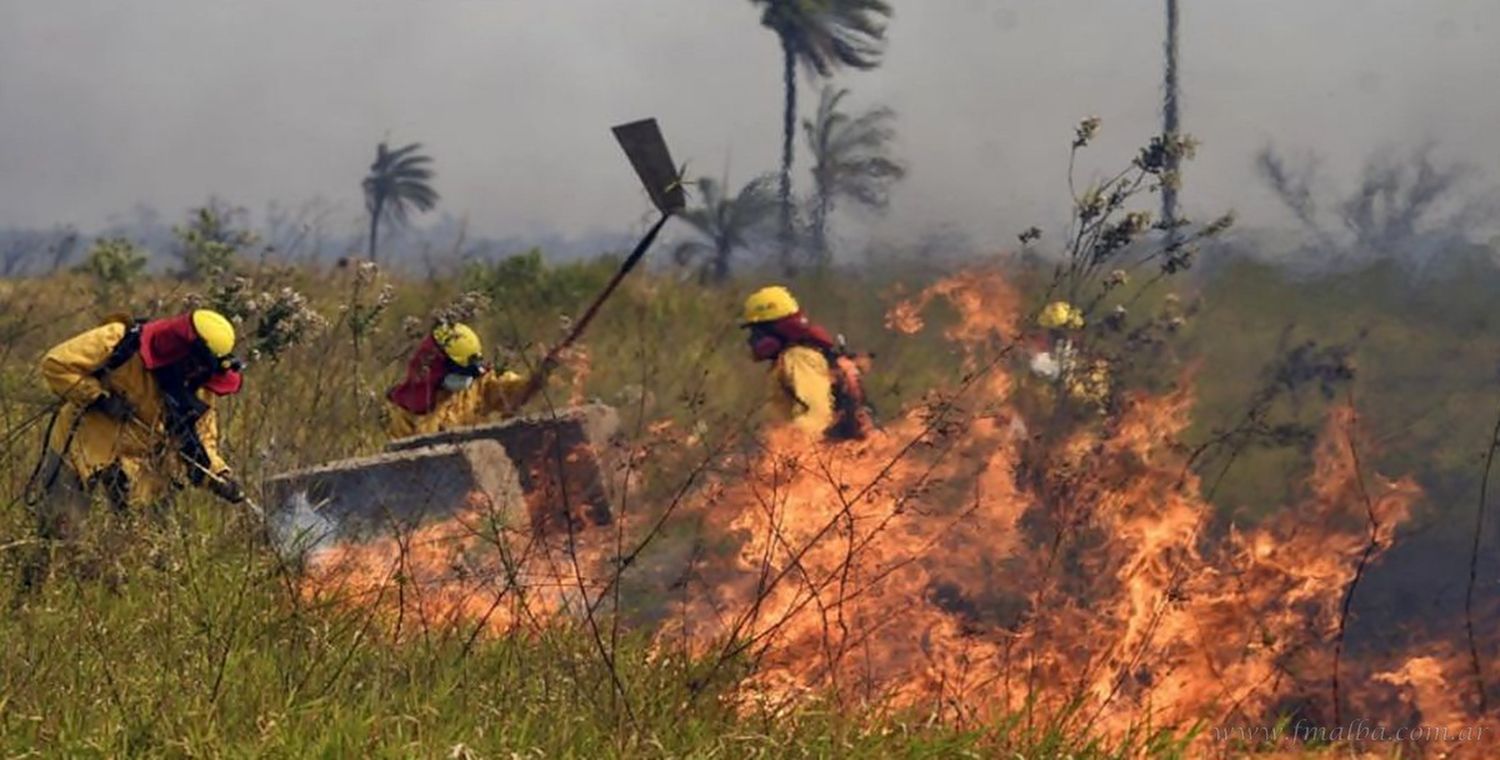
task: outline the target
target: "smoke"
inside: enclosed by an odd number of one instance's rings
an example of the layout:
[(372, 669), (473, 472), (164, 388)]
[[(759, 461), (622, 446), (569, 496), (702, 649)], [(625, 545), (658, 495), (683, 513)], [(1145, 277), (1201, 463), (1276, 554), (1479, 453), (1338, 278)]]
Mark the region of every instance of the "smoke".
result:
[[(422, 141), (434, 150), (446, 210), (472, 216), (475, 233), (502, 236), (529, 229), (551, 229), (572, 237), (629, 219), (645, 205), (607, 132), (608, 125), (650, 113), (661, 119), (676, 155), (697, 173), (732, 154), (739, 177), (775, 167), (779, 144), (780, 50), (750, 4), (660, 0), (653, 12), (601, 0), (531, 7), (505, 3), (401, 4), (377, 7), (345, 0), (204, 5), (180, 0), (143, 0), (127, 9), (114, 4), (7, 3), (0, 29), (0, 111), (8, 125), (0, 151), (0, 223), (36, 226), (70, 220), (87, 229), (138, 200), (175, 213), (217, 191), (259, 208), (269, 199), (329, 198), (359, 211), (358, 180), (381, 136)], [(1011, 4), (965, 0), (899, 6), (883, 67), (841, 79), (861, 102), (884, 103), (901, 113), (901, 150), (914, 172), (895, 192), (883, 232), (952, 222), (987, 246), (1009, 242), (1023, 228), (1057, 212), (1064, 150), (1058, 132), (1088, 112), (1101, 114), (1126, 147), (1159, 130), (1163, 23), (1159, 4), (1039, 3)], [(1495, 171), (1496, 99), (1477, 96), (1498, 76), (1492, 41), (1499, 9), (1492, 4), (1439, 0), (1426, 3), (1268, 0), (1255, 4), (1182, 7), (1182, 128), (1204, 142), (1204, 162), (1190, 170), (1182, 191), (1183, 213), (1235, 207), (1252, 226), (1269, 216), (1270, 199), (1253, 197), (1249, 158), (1268, 137), (1334, 154), (1336, 168), (1383, 141), (1434, 139)], [(808, 184), (807, 164), (799, 160), (795, 181)]]
[(337, 526), (317, 512), (308, 500), (305, 493), (297, 493), (287, 500), (285, 506), (268, 516), (268, 528), (277, 549), (283, 559), (300, 563), (313, 560), (331, 546), (338, 532)]
[(14, 277), (45, 274), (55, 272), (71, 262), (78, 249), (79, 237), (77, 230), (67, 226), (60, 226), (45, 230), (19, 229), (0, 230), (0, 277)]

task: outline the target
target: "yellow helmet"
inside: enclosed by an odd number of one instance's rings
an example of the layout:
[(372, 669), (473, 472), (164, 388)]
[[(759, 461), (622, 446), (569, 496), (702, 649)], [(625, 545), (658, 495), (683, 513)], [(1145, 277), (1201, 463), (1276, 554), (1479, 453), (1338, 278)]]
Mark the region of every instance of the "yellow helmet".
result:
[(782, 286), (768, 286), (758, 290), (749, 296), (744, 305), (744, 325), (775, 321), (800, 312), (799, 306), (788, 289)]
[(234, 328), (229, 320), (215, 311), (200, 309), (192, 312), (192, 322), (193, 328), (198, 337), (215, 357), (221, 359), (232, 354), (236, 339)]
[(463, 323), (439, 324), (433, 331), (432, 335), (436, 343), (452, 361), (461, 366), (472, 366), (482, 361), (482, 343), (473, 329)]
[(1048, 329), (1081, 329), (1084, 325), (1084, 318), (1082, 312), (1072, 305), (1064, 301), (1054, 301), (1043, 308), (1037, 319), (1038, 324), (1042, 327)]

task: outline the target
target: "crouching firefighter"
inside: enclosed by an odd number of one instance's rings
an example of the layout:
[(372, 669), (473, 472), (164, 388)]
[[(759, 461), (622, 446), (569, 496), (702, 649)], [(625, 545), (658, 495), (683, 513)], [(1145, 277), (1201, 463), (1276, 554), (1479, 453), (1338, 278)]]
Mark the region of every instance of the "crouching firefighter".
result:
[[(49, 424), (45, 451), (28, 484), (28, 500), (37, 516), (39, 537), (46, 543), (74, 540), (95, 496), (102, 496), (117, 513), (160, 503), (186, 482), (206, 488), (230, 503), (243, 503), (245, 495), (218, 451), (215, 398), (238, 392), (242, 384), (241, 366), (232, 353), (236, 337), (230, 321), (214, 311), (198, 310), (168, 318), (141, 321), (119, 316), (53, 347), (41, 359), (40, 372), (49, 389), (60, 398), (60, 405)], [(45, 578), (49, 551), (26, 567), (22, 580), (29, 588)]]
[(491, 415), (512, 416), (529, 381), (527, 376), (512, 371), (498, 372), (484, 364), (481, 340), (472, 328), (462, 323), (438, 324), (410, 356), (404, 381), (388, 390), (389, 412), (388, 433), (393, 438), (432, 433), (482, 423)]
[(810, 321), (803, 313), (791, 293), (783, 286), (768, 286), (750, 295), (745, 303), (742, 328), (748, 328), (748, 342), (754, 360), (771, 363), (773, 405), (802, 430), (812, 435), (838, 440), (863, 439), (874, 427), (873, 414), (864, 394), (861, 371), (853, 356), (822, 327)]

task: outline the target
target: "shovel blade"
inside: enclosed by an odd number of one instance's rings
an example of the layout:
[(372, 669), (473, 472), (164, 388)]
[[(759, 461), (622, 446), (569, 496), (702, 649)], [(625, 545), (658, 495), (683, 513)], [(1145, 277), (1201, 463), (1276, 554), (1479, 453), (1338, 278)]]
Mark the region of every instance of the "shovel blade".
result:
[(613, 132), (658, 210), (667, 215), (682, 210), (685, 205), (685, 195), (683, 187), (663, 136), (655, 119), (646, 119), (613, 127)]

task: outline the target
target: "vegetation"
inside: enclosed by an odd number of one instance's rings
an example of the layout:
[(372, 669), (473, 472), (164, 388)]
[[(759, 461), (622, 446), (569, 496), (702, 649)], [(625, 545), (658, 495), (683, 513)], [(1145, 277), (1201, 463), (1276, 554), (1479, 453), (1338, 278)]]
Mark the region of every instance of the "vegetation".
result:
[(866, 210), (883, 211), (888, 207), (890, 186), (905, 176), (906, 170), (901, 163), (889, 157), (889, 144), (895, 136), (893, 122), (895, 115), (891, 109), (880, 106), (853, 116), (843, 111), (839, 107), (849, 93), (848, 89), (824, 87), (814, 119), (802, 123), (814, 163), (812, 170), (814, 189), (811, 223), (812, 251), (819, 266), (826, 266), (831, 262), (832, 252), (828, 237), (829, 218), (838, 200), (845, 199)]
[[(286, 573), (243, 517), (188, 491), (168, 518), (100, 525), (131, 536), (116, 562), (124, 582), (113, 588), (84, 576), (65, 578), (0, 620), (0, 734), (7, 755), (45, 746), (62, 753), (486, 755), (517, 753), (694, 756), (1050, 754), (1109, 756), (1123, 749), (999, 719), (983, 726), (935, 727), (901, 714), (867, 722), (810, 704), (789, 715), (737, 714), (719, 702), (732, 677), (700, 685), (693, 661), (657, 659), (643, 641), (622, 641), (614, 659), (628, 697), (613, 696), (610, 670), (591, 652), (584, 632), (559, 630), (541, 638), (492, 640), (470, 647), (459, 634), (397, 644), (369, 627), (357, 611), (310, 606), (288, 591)], [(1416, 474), (1433, 496), (1428, 524), (1447, 534), (1474, 481), (1473, 451), (1486, 440), (1488, 421), (1467, 411), (1493, 404), (1485, 339), (1492, 331), (1488, 294), (1500, 285), (1500, 273), (1477, 251), (1419, 290), (1390, 261), (1336, 280), (1301, 278), (1250, 260), (1220, 262), (1193, 287), (1181, 290), (1185, 360), (1199, 361), (1196, 441), (1209, 440), (1243, 414), (1272, 356), (1308, 340), (1349, 345), (1354, 393), (1383, 446), (1371, 453), (1380, 472)], [(379, 439), (375, 394), (395, 377), (413, 338), (406, 323), (444, 306), (472, 304), (473, 321), (510, 362), (533, 358), (614, 267), (611, 259), (552, 267), (536, 251), (442, 281), (395, 281), (375, 270), (249, 269), (220, 285), (224, 309), (272, 297), (265, 309), (242, 308), (249, 334), (271, 336), (287, 304), (273, 303), (284, 288), (307, 294), (306, 308), (330, 319), (282, 342), (276, 354), (252, 365), (246, 392), (225, 408), (225, 446), (252, 483), (281, 470), (374, 449)], [(749, 282), (697, 285), (647, 276), (630, 281), (586, 340), (594, 362), (583, 392), (619, 405), (631, 430), (664, 418), (729, 431), (758, 407), (764, 390), (743, 354), (732, 307)], [(93, 275), (75, 272), (3, 291), (0, 416), (5, 422), (2, 584), (13, 586), (13, 555), (29, 534), (24, 509), (15, 500), (29, 471), (47, 397), (36, 383), (34, 359), (47, 345), (93, 323), (102, 312), (67, 307), (94, 289)], [(871, 387), (878, 408), (901, 409), (952, 375), (953, 358), (945, 346), (900, 337), (882, 328), (883, 310), (898, 291), (921, 284), (894, 268), (792, 283), (813, 314), (879, 356)], [(1224, 478), (1214, 499), (1245, 521), (1284, 499), (1309, 461), (1305, 436), (1257, 436)], [(1266, 411), (1264, 431), (1316, 424), (1330, 398), (1314, 390), (1277, 398)], [(184, 305), (193, 297), (168, 278), (139, 281), (115, 306), (140, 313)], [(1040, 298), (1052, 271), (1021, 261), (1013, 276)], [(1162, 755), (1184, 751), (1172, 739), (1141, 737)], [(474, 289), (493, 296), (478, 303), (465, 296)], [(1224, 463), (1216, 458), (1202, 465), (1210, 476)]]
[[(552, 627), (528, 636), (488, 637), (467, 626), (421, 626), (421, 636), (394, 637), (361, 605), (328, 605), (298, 593), (297, 571), (267, 546), (255, 520), (188, 490), (162, 515), (93, 515), (80, 560), (37, 596), (17, 596), (0, 635), (0, 751), (17, 755), (43, 745), (60, 753), (139, 754), (678, 756), (1181, 756), (1198, 727), (1180, 724), (1104, 741), (1060, 714), (1011, 713), (955, 723), (907, 712), (846, 713), (817, 694), (786, 708), (733, 706), (737, 687), (754, 663), (701, 660), (649, 638), (669, 609), (671, 557), (733, 551), (670, 512), (673, 495), (703, 469), (756, 452), (766, 380), (745, 354), (734, 307), (756, 282), (733, 278), (729, 261), (775, 213), (768, 177), (729, 197), (717, 181), (699, 181), (700, 206), (684, 215), (702, 238), (678, 249), (678, 263), (699, 268), (698, 282), (647, 272), (627, 282), (537, 404), (544, 409), (593, 397), (618, 407), (631, 443), (646, 450), (632, 502), (648, 522), (662, 519), (662, 538), (622, 583), (618, 634), (604, 647), (587, 627)], [(1190, 379), (1197, 402), (1183, 446), (1224, 522), (1257, 522), (1300, 495), (1318, 428), (1331, 405), (1354, 402), (1379, 446), (1367, 453), (1374, 472), (1414, 475), (1431, 498), (1415, 540), (1401, 543), (1371, 569), (1362, 591), (1370, 608), (1402, 603), (1401, 577), (1433, 572), (1431, 556), (1463, 557), (1463, 522), (1452, 519), (1475, 484), (1474, 453), (1487, 441), (1490, 398), (1490, 295), (1500, 284), (1493, 249), (1448, 247), (1418, 288), (1392, 258), (1327, 277), (1301, 275), (1233, 254), (1221, 237), (1233, 220), (1158, 220), (1138, 207), (1168, 185), (1194, 146), (1182, 136), (1154, 139), (1119, 173), (1076, 189), (1072, 222), (1051, 256), (1037, 229), (1022, 234), (1022, 252), (971, 263), (1004, 271), (1032, 314), (1059, 298), (1078, 304), (1080, 326), (1048, 336), (1049, 350), (1073, 352), (1081, 380), (1062, 384), (1068, 404), (1018, 363), (1014, 402), (1039, 446), (1017, 476), (1060, 503), (1074, 498), (1050, 444), (1107, 423), (1132, 390), (1163, 391)], [(342, 262), (331, 271), (243, 256), (260, 238), (212, 203), (178, 230), (184, 277), (146, 277), (141, 250), (122, 240), (97, 240), (84, 267), (17, 286), (0, 280), (0, 537), (0, 591), (16, 587), (16, 559), (32, 545), (23, 496), (52, 398), (37, 381), (35, 358), (50, 345), (116, 311), (156, 315), (207, 304), (236, 320), (250, 364), (246, 391), (222, 405), (222, 445), (251, 490), (278, 472), (379, 450), (381, 391), (397, 378), (411, 346), (436, 319), (463, 319), (479, 329), (498, 367), (531, 367), (619, 265), (615, 255), (555, 266), (537, 249), (494, 261), (454, 261), (423, 281), (395, 277), (370, 262)], [(887, 329), (888, 308), (940, 275), (894, 262), (789, 282), (810, 314), (877, 358), (866, 388), (875, 408), (895, 413), (943, 396), (963, 362), (952, 345)], [(1101, 125), (1089, 118), (1075, 132), (1073, 151), (1087, 149)], [(836, 90), (817, 120), (838, 135)], [(954, 316), (935, 308), (928, 336), (946, 330)], [(688, 432), (671, 447), (652, 437), (666, 428)]]
[(79, 270), (87, 274), (94, 286), (94, 303), (107, 303), (114, 300), (131, 289), (144, 273), (148, 260), (147, 255), (128, 240), (121, 238), (98, 239), (91, 247), (84, 262), (79, 266)]
[(1472, 170), (1463, 164), (1444, 164), (1434, 159), (1431, 146), (1422, 146), (1405, 153), (1375, 155), (1367, 160), (1354, 187), (1345, 190), (1327, 186), (1312, 160), (1294, 161), (1269, 145), (1256, 158), (1261, 179), (1303, 229), (1319, 253), (1315, 260), (1319, 266), (1345, 266), (1379, 258), (1398, 258), (1409, 262), (1418, 270), (1434, 256), (1459, 248), (1494, 217), (1493, 200), (1471, 190)]
[[(1177, 138), (1182, 132), (1180, 121), (1179, 56), (1179, 34), (1180, 14), (1177, 0), (1165, 0), (1166, 20), (1164, 50), (1162, 125), (1161, 133), (1169, 138)], [(1178, 217), (1178, 200), (1180, 176), (1177, 172), (1178, 167), (1174, 156), (1169, 166), (1173, 181), (1162, 188), (1161, 197), (1162, 218), (1169, 226), (1175, 223)]]
[[(172, 272), (154, 265), (140, 238), (99, 237), (72, 268), (76, 230), (7, 237), (0, 248), (0, 601), (0, 753), (6, 756), (743, 757), (1179, 757), (1204, 754), (1203, 726), (1155, 702), (1155, 685), (1181, 692), (1185, 661), (1154, 638), (1170, 612), (1193, 644), (1222, 632), (1195, 608), (1248, 618), (1224, 649), (1295, 685), (1254, 706), (1204, 649), (1218, 717), (1317, 718), (1325, 703), (1340, 723), (1340, 672), (1398, 691), (1427, 683), (1386, 678), (1386, 660), (1442, 650), (1466, 621), (1482, 718), (1486, 689), (1472, 610), (1458, 602), (1497, 569), (1479, 554), (1500, 532), (1481, 518), (1496, 437), (1493, 293), (1500, 288), (1497, 242), (1474, 243), (1475, 221), (1494, 213), (1463, 192), (1467, 169), (1435, 162), (1429, 149), (1372, 160), (1352, 190), (1323, 188), (1314, 169), (1267, 147), (1257, 159), (1262, 179), (1308, 234), (1290, 267), (1266, 260), (1254, 235), (1232, 238), (1233, 214), (1187, 220), (1178, 209), (1182, 165), (1196, 149), (1179, 122), (1179, 1), (1166, 0), (1161, 131), (1114, 175), (1076, 178), (1073, 168), (1102, 125), (1086, 118), (1072, 137), (1069, 225), (1056, 236), (1025, 230), (1019, 250), (974, 259), (944, 273), (905, 258), (840, 269), (831, 238), (836, 210), (883, 212), (908, 167), (894, 155), (895, 112), (882, 106), (852, 112), (834, 74), (880, 66), (893, 4), (885, 0), (750, 0), (783, 52), (780, 171), (741, 184), (701, 177), (668, 266), (631, 276), (543, 389), (531, 412), (598, 399), (621, 412), (619, 532), (600, 563), (615, 597), (579, 615), (503, 635), (474, 619), (406, 621), (405, 595), (426, 592), (405, 547), (377, 593), (398, 595), (395, 627), (376, 599), (309, 594), (309, 560), (292, 556), (251, 509), (228, 508), (193, 488), (139, 514), (98, 509), (43, 589), (19, 593), (20, 559), (38, 547), (27, 502), (55, 398), (38, 380), (37, 358), (50, 346), (117, 313), (158, 316), (208, 306), (236, 322), (248, 385), (220, 403), (220, 446), (256, 499), (274, 474), (382, 449), (384, 391), (434, 322), (462, 320), (477, 328), (497, 369), (531, 369), (619, 267), (615, 252), (561, 264), (537, 248), (501, 257), (479, 254), (461, 221), (449, 256), (424, 251), (425, 279), (379, 266), (393, 230), (438, 205), (432, 158), (415, 142), (392, 149), (382, 140), (361, 186), (368, 224), (365, 254), (327, 269), (315, 261), (324, 210), (277, 211), (257, 230), (245, 212), (211, 199), (154, 245), (176, 258)], [(847, 373), (862, 365), (871, 406), (922, 430), (864, 484), (862, 468), (819, 462), (833, 497), (798, 495), (836, 515), (799, 547), (785, 486), (815, 468), (766, 430), (767, 376), (748, 356), (736, 306), (775, 265), (808, 314), (856, 350), (832, 365)], [(679, 604), (689, 583), (716, 584), (710, 559), (760, 554), (754, 611), (784, 577), (838, 587), (837, 601), (807, 595), (812, 646), (772, 652), (777, 633), (731, 625), (722, 649), (708, 654), (672, 639), (674, 615), (706, 627), (719, 607)], [(1330, 514), (1362, 553), (1352, 577), (1241, 605), (1259, 570), (1284, 564), (1265, 543), (1235, 543), (1261, 523), (1296, 522), (1284, 505), (1343, 503), (1364, 508)], [(909, 707), (882, 700), (907, 685), (850, 685), (839, 667), (877, 669), (880, 628), (908, 631), (941, 676), (937, 700)], [(961, 584), (930, 572), (884, 597), (854, 558), (900, 517), (884, 578), (916, 570), (937, 554), (975, 572)], [(1422, 492), (1416, 519), (1384, 538), (1376, 504), (1385, 476), (1411, 476)], [(1349, 420), (1332, 466), (1349, 466), (1352, 496), (1307, 485), (1328, 419)], [(775, 705), (756, 701), (767, 661), (779, 655), (817, 672), (810, 687)], [(798, 204), (793, 187), (801, 69), (821, 92), (815, 113), (800, 122), (810, 159), (811, 194)], [(1031, 684), (1047, 651), (1027, 642), (1053, 643), (1080, 667), (1053, 701)], [(705, 531), (721, 507), (765, 508), (766, 550), (744, 528)], [(1187, 426), (1147, 446), (1129, 413), (1167, 398), (1159, 416)], [(1118, 597), (1130, 635), (1098, 650), (1066, 642), (1093, 637)], [(1223, 584), (1231, 603), (1193, 608), (1188, 574)], [(933, 611), (951, 628), (892, 625), (897, 604)], [(983, 687), (1024, 672), (1023, 704), (1000, 703)], [(1045, 552), (1009, 555), (989, 531), (947, 535), (978, 524)], [(966, 523), (986, 502), (1014, 494), (1002, 520)], [(491, 567), (456, 553), (437, 564), (454, 577)], [(809, 550), (833, 533), (847, 533), (847, 551), (828, 560)], [(1324, 681), (1321, 644), (1332, 642), (1331, 701), (1311, 695)], [(774, 231), (778, 261), (744, 261)], [(1280, 749), (1231, 739), (1213, 748), (1223, 753)], [(1319, 526), (1300, 534), (1315, 553), (1330, 551)], [(1434, 723), (1424, 693), (1398, 702)], [(544, 593), (589, 598), (576, 562), (577, 583)], [(761, 463), (777, 482), (763, 492), (749, 474)], [(889, 496), (893, 510), (876, 518), (859, 508)], [(673, 511), (685, 493), (703, 498), (696, 514)], [(891, 477), (919, 447), (933, 458)], [(894, 434), (837, 450), (878, 451)], [(1342, 595), (1336, 622), (1317, 599)], [(1097, 520), (1105, 502), (1132, 522)], [(635, 525), (649, 526), (648, 541), (625, 545)], [(1202, 547), (1229, 559), (1189, 564)], [(747, 507), (732, 498), (738, 486), (760, 501)], [(1362, 649), (1378, 666), (1352, 668)], [(1264, 610), (1288, 611), (1274, 628)]]
[[(112, 590), (85, 577), (63, 580), (0, 622), (5, 753), (46, 745), (62, 752), (181, 754), (259, 753), (488, 754), (537, 750), (544, 754), (691, 755), (875, 754), (988, 755), (1003, 746), (1030, 756), (1071, 741), (1004, 723), (968, 730), (936, 728), (896, 716), (871, 725), (811, 706), (789, 718), (726, 713), (711, 690), (695, 689), (692, 662), (653, 660), (642, 643), (622, 644), (616, 660), (629, 689), (633, 718), (610, 695), (607, 671), (587, 649), (581, 632), (491, 641), (470, 649), (450, 637), (398, 645), (363, 627), (350, 610), (308, 607), (288, 593), (283, 570), (241, 517), (189, 491), (169, 519), (116, 526), (132, 536), (118, 562), (125, 583)], [(1242, 415), (1273, 355), (1309, 340), (1348, 345), (1357, 374), (1351, 389), (1381, 445), (1372, 455), (1380, 472), (1414, 473), (1431, 495), (1428, 535), (1461, 536), (1451, 513), (1463, 510), (1475, 478), (1473, 454), (1487, 440), (1489, 420), (1468, 410), (1494, 404), (1486, 338), (1493, 330), (1489, 298), (1500, 278), (1491, 262), (1475, 256), (1419, 289), (1390, 261), (1336, 279), (1298, 277), (1250, 260), (1222, 262), (1183, 292), (1185, 353), (1200, 365), (1194, 441), (1207, 441)], [(304, 287), (312, 308), (334, 322), (251, 369), (246, 393), (226, 408), (226, 449), (253, 482), (280, 470), (373, 449), (379, 439), (373, 405), (355, 391), (357, 374), (367, 393), (394, 378), (411, 342), (404, 320), (462, 300), (475, 274), (432, 283), (392, 281), (377, 272), (364, 292), (390, 290), (386, 308), (360, 317), (351, 305), (357, 273), (298, 270), (253, 271), (265, 293)], [(661, 418), (728, 426), (757, 406), (762, 389), (742, 354), (731, 307), (746, 283), (700, 286), (647, 277), (630, 282), (587, 340), (595, 362), (585, 393), (619, 404), (631, 429)], [(32, 361), (46, 345), (94, 322), (98, 313), (65, 307), (94, 285), (75, 273), (7, 290), (0, 333), (8, 337), (0, 373), (5, 429), (4, 585), (11, 588), (15, 548), (29, 533), (19, 495), (41, 431), (25, 424), (46, 407)], [(871, 388), (881, 409), (900, 408), (951, 373), (952, 357), (940, 346), (900, 338), (881, 328), (881, 311), (905, 272), (793, 283), (815, 315), (879, 356)], [(487, 287), (499, 297), (474, 322), (502, 349), (534, 357), (563, 316), (580, 306), (612, 265), (609, 260), (550, 268), (530, 253), (514, 260)], [(1215, 501), (1247, 521), (1285, 500), (1309, 463), (1307, 437), (1265, 435), (1246, 447), (1217, 490)], [(1316, 425), (1330, 398), (1313, 391), (1280, 397), (1267, 409), (1265, 432)], [(140, 282), (126, 305), (134, 312), (182, 296), (170, 279)], [(356, 358), (347, 324), (365, 319), (366, 351)], [(1023, 266), (1015, 278), (1045, 283), (1048, 270)], [(1217, 475), (1222, 458), (1202, 463), (1206, 477)]]
[(47, 231), (13, 230), (0, 231), (0, 277), (15, 277), (45, 273), (55, 273), (70, 261), (78, 247), (80, 240), (77, 230), (70, 226), (63, 225)]
[(697, 268), (700, 280), (722, 282), (728, 278), (734, 253), (752, 247), (778, 208), (776, 199), (771, 190), (771, 178), (762, 176), (751, 180), (732, 196), (727, 194), (728, 182), (705, 177), (695, 183), (695, 195), (701, 199), (698, 205), (679, 214), (679, 219), (691, 228), (698, 238), (679, 243), (673, 250), (672, 258), (680, 266)]
[(237, 226), (237, 217), (244, 217), (243, 209), (232, 209), (216, 201), (212, 201), (204, 206), (193, 210), (187, 223), (172, 229), (177, 242), (175, 254), (180, 263), (179, 276), (187, 281), (202, 281), (224, 275), (235, 268), (237, 255), (259, 243), (259, 236), (247, 229)]
[(405, 224), (413, 210), (428, 211), (435, 207), (439, 197), (430, 184), (433, 175), (430, 157), (419, 153), (421, 143), (411, 143), (391, 151), (384, 141), (377, 146), (377, 155), (361, 185), (369, 218), (368, 256), (371, 261), (379, 262), (379, 233), (382, 222), (399, 225)]
[[(1070, 747), (1082, 756), (1110, 756), (1111, 749), (1020, 722), (978, 727), (934, 727), (916, 716), (894, 715), (873, 723), (812, 703), (791, 714), (733, 712), (721, 699), (733, 685), (733, 671), (704, 684), (693, 660), (662, 658), (642, 641), (622, 640), (609, 667), (599, 660), (584, 631), (557, 630), (541, 637), (469, 642), (463, 630), (397, 644), (357, 610), (312, 606), (290, 591), (288, 572), (260, 540), (248, 517), (188, 490), (166, 517), (119, 519), (98, 512), (90, 540), (125, 550), (97, 556), (107, 570), (64, 575), (0, 619), (0, 748), (7, 755), (44, 747), (61, 754), (490, 755), (509, 753), (579, 756), (957, 755)], [(184, 307), (205, 299), (239, 317), (255, 353), (246, 390), (223, 408), (225, 450), (253, 485), (274, 472), (374, 449), (380, 438), (375, 394), (396, 376), (412, 341), (407, 319), (466, 302), (475, 286), (492, 294), (470, 317), (507, 362), (535, 358), (564, 318), (588, 299), (615, 264), (609, 259), (551, 268), (535, 252), (439, 282), (399, 282), (369, 267), (329, 272), (275, 267), (251, 268), (209, 285), (208, 295), (185, 294), (171, 278), (143, 281), (116, 306), (140, 313)], [(631, 430), (663, 418), (739, 431), (764, 394), (759, 373), (752, 372), (733, 322), (743, 282), (701, 287), (647, 277), (630, 282), (586, 342), (594, 361), (584, 391), (619, 405)], [(94, 286), (89, 275), (73, 273), (5, 293), (6, 356), (0, 367), (0, 415), (5, 421), (0, 589), (15, 588), (14, 561), (30, 530), (20, 497), (49, 400), (36, 379), (34, 358), (48, 345), (96, 322), (99, 312), (64, 307)], [(896, 283), (877, 277), (794, 283), (817, 315), (883, 356), (883, 371), (872, 387), (878, 403), (893, 409), (918, 397), (927, 383), (946, 374), (946, 348), (906, 345), (881, 328), (883, 303), (870, 291), (889, 291)], [(626, 685), (623, 697), (609, 686), (615, 676)], [(1171, 750), (1170, 737), (1143, 738)]]
[(761, 23), (777, 35), (783, 54), (784, 107), (782, 124), (783, 142), (779, 191), (781, 264), (788, 273), (794, 272), (798, 265), (794, 258), (793, 197), (791, 183), (797, 120), (797, 69), (799, 65), (825, 79), (841, 68), (868, 70), (878, 66), (882, 56), (885, 33), (884, 20), (891, 15), (891, 4), (880, 0), (751, 0), (763, 7)]

